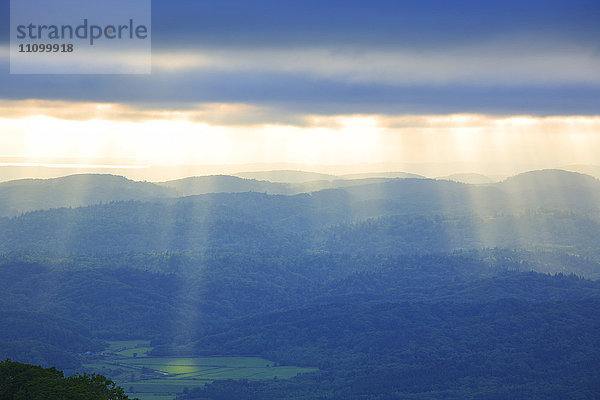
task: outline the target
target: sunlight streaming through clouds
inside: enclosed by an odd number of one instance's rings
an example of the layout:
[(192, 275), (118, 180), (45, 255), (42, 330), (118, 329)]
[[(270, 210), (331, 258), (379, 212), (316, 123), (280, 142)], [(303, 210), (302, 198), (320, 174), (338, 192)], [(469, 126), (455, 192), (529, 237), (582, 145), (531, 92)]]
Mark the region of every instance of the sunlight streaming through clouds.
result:
[[(474, 114), (436, 115), (408, 115), (396, 117), (377, 115), (305, 116), (305, 124), (225, 123), (228, 119), (236, 121), (249, 110), (243, 105), (203, 105), (197, 110), (176, 110), (160, 112), (149, 110), (134, 110), (118, 104), (72, 104), (45, 102), (26, 102), (20, 106), (4, 103), (0, 111), (0, 126), (5, 154), (18, 154), (30, 157), (131, 158), (137, 164), (180, 165), (287, 162), (325, 165), (389, 162), (459, 162), (476, 164), (497, 163), (517, 166), (526, 162), (548, 167), (574, 163), (593, 163), (600, 148), (600, 117), (562, 116), (544, 118), (528, 116), (497, 117)], [(221, 110), (221, 118), (203, 120), (210, 110)]]

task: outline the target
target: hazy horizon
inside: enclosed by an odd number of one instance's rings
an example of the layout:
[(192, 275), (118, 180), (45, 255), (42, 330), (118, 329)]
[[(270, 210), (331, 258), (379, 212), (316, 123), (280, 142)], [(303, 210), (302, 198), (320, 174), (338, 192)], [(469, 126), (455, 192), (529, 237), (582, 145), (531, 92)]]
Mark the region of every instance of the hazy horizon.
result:
[(139, 165), (122, 165), (103, 163), (110, 160), (96, 160), (97, 164), (90, 160), (85, 163), (65, 163), (64, 159), (54, 164), (51, 160), (29, 160), (25, 162), (7, 161), (0, 158), (0, 183), (20, 179), (48, 179), (80, 174), (108, 174), (121, 176), (137, 181), (159, 182), (197, 176), (230, 175), (276, 171), (291, 171), (321, 174), (344, 178), (355, 175), (372, 175), (398, 173), (421, 175), (427, 178), (443, 178), (454, 175), (465, 175), (472, 174), (485, 176), (494, 181), (500, 181), (508, 177), (535, 170), (552, 169), (559, 169), (587, 174), (599, 178), (600, 166), (591, 164), (513, 166), (509, 165), (470, 165), (466, 163), (386, 163), (335, 165), (315, 165), (282, 163), (268, 164), (192, 165), (165, 166)]
[[(339, 7), (333, 2), (294, 3), (265, 1), (248, 2), (152, 2), (152, 73), (148, 75), (22, 75), (9, 73), (8, 29), (0, 33), (0, 155), (45, 164), (102, 164), (102, 170), (126, 165), (129, 174), (141, 177), (148, 166), (203, 166), (207, 173), (237, 172), (225, 166), (270, 165), (307, 165), (316, 171), (371, 172), (371, 166), (365, 170), (334, 166), (363, 165), (409, 165), (399, 170), (428, 176), (470, 172), (506, 176), (520, 171), (576, 164), (595, 164), (600, 148), (600, 59), (595, 38), (599, 36), (596, 5), (563, 1), (434, 3), (427, 1), (404, 6), (389, 0), (370, 2), (350, 1)], [(0, 17), (8, 27), (9, 0), (0, 0)], [(154, 172), (147, 179), (166, 179)], [(441, 168), (422, 167), (434, 164), (445, 165)]]

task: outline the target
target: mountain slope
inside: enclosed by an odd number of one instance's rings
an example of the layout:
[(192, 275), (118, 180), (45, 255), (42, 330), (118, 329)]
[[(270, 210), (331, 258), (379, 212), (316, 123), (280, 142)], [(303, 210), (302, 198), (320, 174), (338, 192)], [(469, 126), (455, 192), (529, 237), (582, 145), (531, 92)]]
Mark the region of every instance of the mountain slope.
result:
[(232, 175), (243, 178), (250, 179), (264, 180), (277, 183), (298, 183), (321, 180), (331, 180), (338, 179), (337, 176), (319, 173), (293, 170), (275, 170), (273, 171), (266, 171), (244, 172), (233, 174)]
[(340, 175), (339, 178), (346, 179), (355, 179), (378, 178), (399, 178), (403, 179), (410, 178), (417, 179), (422, 178), (426, 178), (421, 175), (403, 172), (375, 172), (373, 173), (368, 173), (348, 174)]
[[(508, 248), (551, 246), (574, 246), (591, 251), (600, 225), (598, 218), (600, 210), (600, 182), (584, 175), (552, 171), (541, 171), (516, 177), (499, 184), (480, 186), (425, 179), (401, 179), (290, 196), (246, 192), (197, 195), (183, 198), (122, 202), (78, 208), (31, 212), (17, 218), (0, 220), (0, 252), (39, 250), (57, 252), (104, 252), (172, 250), (181, 251), (226, 251), (248, 252), (265, 251), (284, 254), (293, 249), (336, 251), (361, 253), (371, 248), (370, 253), (447, 251), (499, 246)], [(373, 221), (364, 221), (369, 218), (379, 218)]]
[(515, 207), (529, 207), (534, 204), (541, 208), (547, 208), (581, 210), (597, 209), (600, 205), (600, 180), (588, 175), (561, 170), (540, 170), (523, 173), (507, 179), (495, 186), (505, 193), (509, 202)]
[(120, 176), (108, 175), (83, 174), (49, 179), (27, 179), (0, 183), (0, 216), (10, 216), (33, 210), (63, 207), (73, 207), (84, 206), (104, 202), (128, 200), (145, 200), (155, 198), (162, 198), (178, 196), (174, 190), (146, 182), (135, 182)]
[(157, 183), (160, 186), (173, 189), (181, 196), (187, 196), (211, 193), (225, 193), (256, 192), (261, 192), (271, 194), (290, 194), (290, 190), (289, 185), (253, 179), (246, 179), (234, 176), (224, 175), (216, 175), (212, 176), (205, 176), (193, 177)]
[(447, 180), (464, 183), (471, 184), (487, 184), (495, 182), (490, 178), (484, 175), (475, 173), (459, 173), (437, 178), (435, 179), (443, 180)]

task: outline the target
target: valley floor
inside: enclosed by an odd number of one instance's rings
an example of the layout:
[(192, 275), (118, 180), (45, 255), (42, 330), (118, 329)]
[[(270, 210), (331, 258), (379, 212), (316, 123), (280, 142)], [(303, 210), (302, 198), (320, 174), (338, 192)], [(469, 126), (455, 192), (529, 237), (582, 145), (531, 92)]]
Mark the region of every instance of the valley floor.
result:
[(193, 357), (154, 357), (147, 354), (153, 350), (148, 340), (132, 340), (128, 341), (111, 341), (108, 348), (101, 353), (84, 354), (84, 368), (87, 373), (99, 373), (112, 379), (127, 392), (130, 397), (142, 400), (173, 400), (177, 393), (181, 393), (217, 380), (238, 379), (259, 380), (287, 379), (303, 373), (317, 372), (317, 368), (306, 368), (291, 366), (281, 366), (271, 361), (258, 357), (228, 356)]

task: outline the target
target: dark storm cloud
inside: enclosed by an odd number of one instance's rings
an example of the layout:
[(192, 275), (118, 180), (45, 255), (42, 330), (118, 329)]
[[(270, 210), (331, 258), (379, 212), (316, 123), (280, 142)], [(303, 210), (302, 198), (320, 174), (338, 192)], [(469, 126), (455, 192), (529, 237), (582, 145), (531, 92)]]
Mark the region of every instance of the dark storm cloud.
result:
[[(418, 46), (435, 46), (462, 41), (471, 41), (514, 32), (542, 32), (550, 35), (569, 36), (588, 41), (597, 41), (599, 32), (600, 4), (597, 0), (537, 0), (533, 1), (513, 0), (494, 1), (470, 0), (451, 1), (443, 0), (402, 1), (396, 0), (201, 0), (153, 0), (152, 5), (154, 42), (159, 45), (168, 44), (180, 46), (206, 45), (212, 43), (220, 45), (246, 43), (254, 46), (273, 44), (353, 43), (373, 46), (398, 43), (406, 45), (414, 43)], [(0, 0), (0, 15), (1, 37), (8, 41), (9, 0)]]
[[(229, 49), (231, 55), (222, 71), (216, 66), (167, 70), (156, 67), (150, 76), (120, 75), (9, 75), (6, 53), (0, 62), (0, 99), (54, 99), (76, 101), (118, 102), (157, 107), (182, 109), (203, 102), (247, 103), (274, 106), (291, 113), (435, 113), (478, 112), (494, 114), (597, 114), (600, 104), (600, 76), (594, 76), (600, 47), (600, 1), (474, 1), (416, 1), (260, 0), (152, 1), (152, 39), (155, 56), (171, 51), (177, 56)], [(516, 47), (525, 54), (542, 49), (539, 64), (528, 64), (516, 57), (489, 72), (496, 59), (502, 61)], [(359, 52), (380, 51), (386, 54), (380, 57), (352, 60), (335, 56), (336, 50), (349, 48)], [(423, 52), (443, 54), (428, 65), (428, 59), (403, 64), (402, 51)], [(0, 0), (0, 37), (6, 46), (8, 39), (8, 0)], [(294, 55), (307, 48), (331, 51), (334, 57), (321, 59), (295, 59)], [(261, 51), (266, 49), (273, 54), (291, 54), (271, 67), (270, 60), (260, 65)], [(537, 77), (540, 65), (549, 64), (542, 81)], [(407, 70), (394, 75), (395, 63)], [(470, 48), (467, 58), (462, 50), (466, 46)], [(241, 48), (245, 56), (234, 57)], [(570, 52), (576, 53), (576, 57), (563, 56)], [(460, 76), (461, 68), (468, 71)]]
[(139, 107), (174, 109), (187, 109), (197, 103), (247, 103), (279, 108), (287, 113), (312, 114), (380, 113), (387, 114), (418, 113), (457, 113), (474, 112), (500, 115), (521, 114), (543, 115), (578, 114), (596, 115), (600, 107), (600, 88), (584, 86), (548, 87), (532, 87), (524, 86), (512, 87), (453, 85), (430, 86), (424, 85), (406, 86), (360, 83), (350, 84), (283, 74), (245, 74), (227, 73), (188, 74), (138, 76), (102, 75), (96, 76), (4, 75), (0, 77), (3, 99), (57, 99), (69, 101), (119, 102), (133, 104)]
[(436, 47), (464, 41), (470, 42), (517, 32), (539, 32), (552, 36), (566, 36), (587, 41), (597, 41), (599, 32), (600, 3), (596, 1), (539, 0), (535, 1), (512, 0), (496, 1), (468, 0), (453, 1), (441, 0), (402, 1), (394, 0), (301, 0), (227, 0), (189, 1), (153, 1), (153, 32), (158, 45), (173, 43), (180, 45), (207, 45), (213, 43), (220, 45), (245, 43), (254, 46), (278, 44), (352, 44), (372, 46), (394, 45)]

